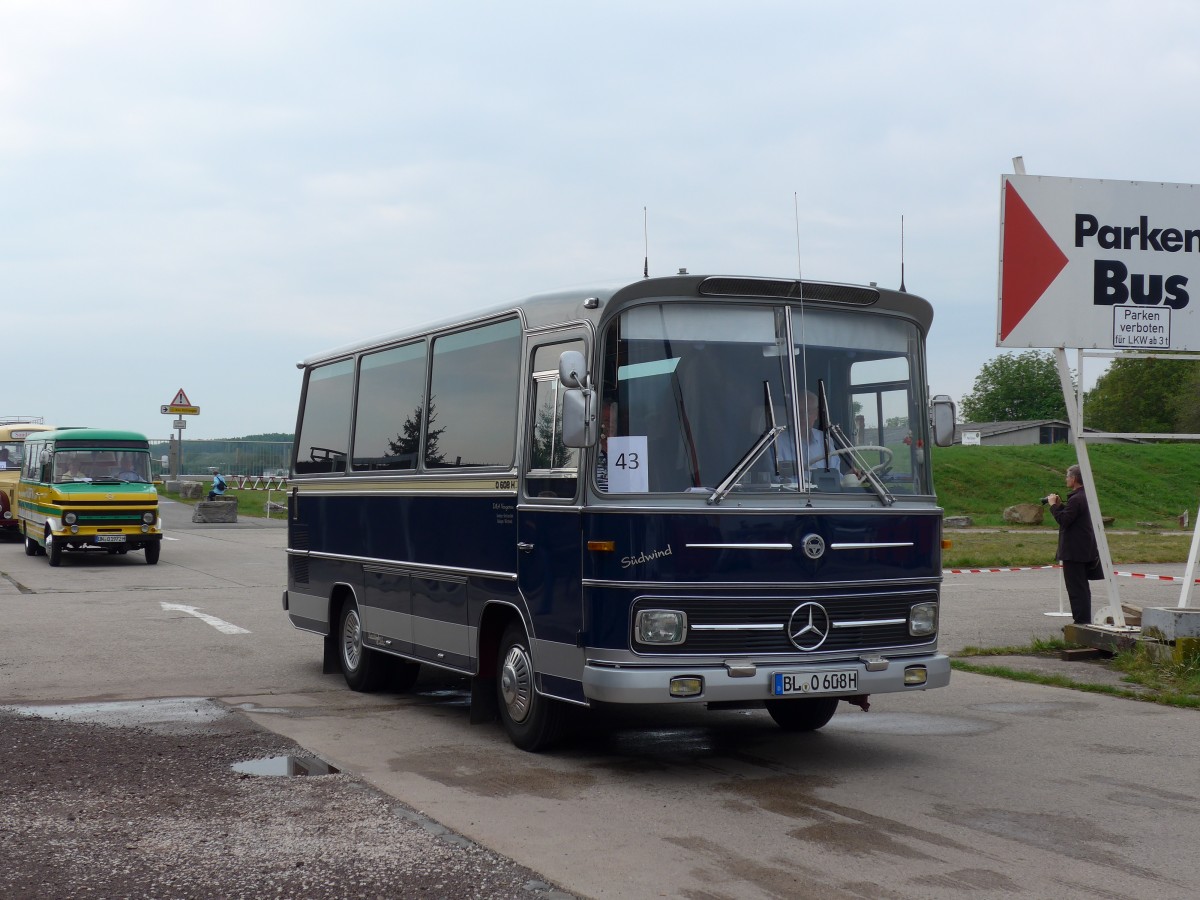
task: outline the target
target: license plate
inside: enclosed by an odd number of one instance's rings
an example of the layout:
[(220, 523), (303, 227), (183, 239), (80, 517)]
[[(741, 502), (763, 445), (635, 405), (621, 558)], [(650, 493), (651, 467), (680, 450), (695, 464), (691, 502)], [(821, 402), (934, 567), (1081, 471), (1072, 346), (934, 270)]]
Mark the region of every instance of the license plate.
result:
[(835, 694), (854, 693), (858, 692), (858, 671), (854, 669), (828, 671), (773, 673), (772, 694), (778, 696), (801, 694)]
[(120, 534), (102, 534), (95, 537), (95, 541), (98, 543), (125, 543), (125, 536)]

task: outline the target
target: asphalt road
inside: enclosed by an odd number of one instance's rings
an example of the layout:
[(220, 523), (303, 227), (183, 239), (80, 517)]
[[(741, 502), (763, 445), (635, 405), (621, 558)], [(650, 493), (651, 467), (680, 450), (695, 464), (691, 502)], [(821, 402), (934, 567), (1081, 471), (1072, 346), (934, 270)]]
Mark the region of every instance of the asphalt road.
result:
[[(23, 554), (19, 544), (0, 548), (0, 600), (6, 612), (0, 639), (0, 702), (20, 706), (180, 697), (216, 698), (239, 719), (304, 748), (376, 791), (493, 853), (491, 866), (517, 866), (505, 884), (525, 884), (530, 896), (552, 892), (584, 897), (769, 898), (784, 897), (1179, 897), (1200, 895), (1193, 839), (1200, 821), (1200, 714), (1107, 697), (954, 672), (950, 687), (925, 693), (874, 697), (868, 714), (845, 705), (825, 729), (812, 735), (784, 735), (762, 711), (603, 714), (590, 717), (574, 740), (555, 752), (534, 756), (514, 749), (496, 726), (468, 724), (465, 680), (429, 673), (412, 694), (354, 695), (334, 676), (321, 675), (319, 640), (291, 628), (281, 610), (284, 533), (279, 523), (193, 526), (182, 507), (166, 508), (173, 530), (158, 567), (145, 566), (140, 557), (66, 559), (58, 570)], [(943, 646), (1020, 644), (1058, 632), (1064, 620), (1044, 614), (1059, 609), (1056, 572), (948, 576), (942, 614)], [(1132, 579), (1121, 586), (1127, 597), (1149, 605), (1174, 605), (1179, 586)], [(426, 896), (415, 882), (386, 896)], [(469, 895), (447, 881), (445, 897)]]

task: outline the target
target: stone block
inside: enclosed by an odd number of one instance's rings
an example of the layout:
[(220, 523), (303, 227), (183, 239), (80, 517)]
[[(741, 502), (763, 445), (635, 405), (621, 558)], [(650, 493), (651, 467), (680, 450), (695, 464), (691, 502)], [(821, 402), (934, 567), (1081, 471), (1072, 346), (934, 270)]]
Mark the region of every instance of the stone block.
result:
[(197, 482), (183, 481), (179, 483), (179, 491), (181, 499), (188, 500), (201, 498), (206, 494), (204, 484)]
[(1042, 504), (1024, 503), (1008, 507), (1003, 512), (1003, 518), (1006, 523), (1029, 525), (1043, 525), (1045, 508)]
[(1142, 610), (1142, 633), (1148, 637), (1152, 636), (1170, 642), (1174, 642), (1184, 638), (1200, 638), (1200, 608), (1160, 607), (1147, 607)]
[(943, 518), (943, 523), (945, 527), (956, 528), (964, 528), (973, 526), (973, 520), (968, 516), (951, 516)]
[(220, 500), (214, 501), (200, 501), (195, 505), (192, 519), (192, 523), (237, 523), (237, 503)]

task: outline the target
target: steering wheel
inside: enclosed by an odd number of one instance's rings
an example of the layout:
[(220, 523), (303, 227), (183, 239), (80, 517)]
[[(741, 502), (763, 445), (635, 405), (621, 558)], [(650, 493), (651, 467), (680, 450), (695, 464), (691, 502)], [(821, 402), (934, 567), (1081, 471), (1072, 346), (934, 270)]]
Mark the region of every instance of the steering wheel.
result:
[[(890, 469), (893, 457), (893, 451), (887, 447), (876, 445), (860, 445), (855, 447), (830, 450), (828, 456), (833, 457), (859, 451), (872, 451), (884, 454), (881, 462), (866, 469), (869, 473), (878, 475)], [(823, 468), (823, 461), (818, 461), (810, 466), (810, 471)]]

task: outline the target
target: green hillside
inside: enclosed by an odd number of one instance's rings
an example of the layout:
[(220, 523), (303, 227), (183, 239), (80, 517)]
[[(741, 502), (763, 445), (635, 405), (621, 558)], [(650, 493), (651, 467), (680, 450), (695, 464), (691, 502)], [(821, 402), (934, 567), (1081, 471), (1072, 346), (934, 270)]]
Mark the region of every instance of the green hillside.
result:
[[(1022, 502), (1036, 502), (1050, 492), (1065, 493), (1063, 475), (1067, 466), (1077, 461), (1073, 444), (1058, 445), (933, 448), (934, 483), (939, 501), (947, 515), (969, 515), (976, 525), (1001, 525), (1003, 508)], [(1096, 481), (1102, 515), (1115, 517), (1114, 528), (1136, 528), (1138, 522), (1152, 522), (1164, 527), (1176, 527), (1176, 517), (1186, 509), (1194, 523), (1200, 496), (1200, 446), (1191, 443), (1155, 444), (1098, 444), (1089, 446), (1089, 456)]]

